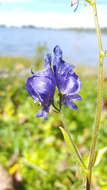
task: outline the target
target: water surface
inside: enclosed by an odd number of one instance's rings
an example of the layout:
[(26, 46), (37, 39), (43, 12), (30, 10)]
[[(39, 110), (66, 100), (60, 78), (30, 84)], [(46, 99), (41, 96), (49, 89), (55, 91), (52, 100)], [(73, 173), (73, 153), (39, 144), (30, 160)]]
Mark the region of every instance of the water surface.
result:
[[(93, 65), (97, 64), (97, 60), (98, 60), (97, 56), (98, 54), (97, 45), (97, 41), (95, 32), (89, 32), (73, 30), (74, 31), (66, 30), (56, 30), (44, 29), (26, 28), (22, 28), (8, 27), (10, 28), (4, 27), (0, 27), (0, 56), (18, 56), (33, 57), (35, 54), (36, 47), (38, 46), (38, 43), (42, 43), (40, 44), (46, 43), (50, 51), (52, 52), (53, 47), (58, 44), (59, 45), (60, 45), (63, 50), (65, 58), (73, 63), (81, 64), (88, 64)], [(102, 35), (103, 39), (104, 47), (107, 47), (107, 38), (106, 34), (102, 33), (104, 34)]]

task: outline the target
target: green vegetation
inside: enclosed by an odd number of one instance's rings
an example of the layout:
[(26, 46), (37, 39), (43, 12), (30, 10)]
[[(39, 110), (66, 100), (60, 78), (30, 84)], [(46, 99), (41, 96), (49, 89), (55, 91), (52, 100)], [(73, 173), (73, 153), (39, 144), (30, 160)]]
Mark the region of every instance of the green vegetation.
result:
[[(87, 155), (89, 152), (90, 145), (96, 105), (96, 85), (97, 83), (96, 68), (91, 68), (84, 66), (77, 66), (76, 70), (79, 74), (83, 84), (80, 93), (84, 100), (77, 102), (79, 109), (76, 111), (70, 110), (69, 108), (63, 107), (63, 115), (56, 113), (52, 109), (49, 115), (49, 119), (46, 121), (36, 118), (35, 114), (39, 108), (39, 105), (35, 104), (32, 98), (30, 97), (25, 89), (26, 78), (30, 75), (30, 71), (32, 64), (41, 63), (41, 54), (44, 52), (40, 48), (39, 52), (34, 60), (22, 58), (0, 57), (0, 162), (12, 176), (17, 173), (21, 176), (22, 180), (19, 190), (80, 190), (84, 190), (83, 176), (81, 173), (80, 169), (75, 161), (75, 157), (68, 150), (64, 142), (59, 126), (63, 126), (63, 121), (64, 121), (72, 134), (75, 141), (84, 157), (85, 162), (87, 163)], [(93, 189), (98, 186), (100, 190), (107, 190), (107, 153), (105, 152), (103, 156), (99, 156), (99, 160), (97, 164), (94, 168)], [(104, 99), (103, 104), (102, 125), (100, 130), (99, 141), (97, 145), (98, 150), (107, 146), (107, 87), (106, 89), (107, 82), (107, 78), (105, 77)], [(38, 64), (37, 68), (40, 68)]]

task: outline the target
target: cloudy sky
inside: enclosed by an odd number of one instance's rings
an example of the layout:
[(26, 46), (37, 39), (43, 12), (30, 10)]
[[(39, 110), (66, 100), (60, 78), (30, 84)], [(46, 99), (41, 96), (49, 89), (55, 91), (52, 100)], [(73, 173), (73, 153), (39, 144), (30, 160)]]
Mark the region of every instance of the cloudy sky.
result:
[[(13, 25), (17, 26), (26, 25), (34, 25), (38, 27), (49, 27), (54, 28), (83, 27), (87, 28), (88, 27), (94, 27), (94, 23), (92, 13), (90, 6), (86, 6), (85, 1), (86, 0), (80, 0), (80, 4), (77, 11), (75, 13), (73, 12), (74, 8), (70, 6), (70, 0), (0, 0), (0, 24), (5, 24), (10, 26)], [(102, 27), (107, 27), (107, 0), (97, 0), (98, 6), (98, 11), (99, 15), (100, 23)]]

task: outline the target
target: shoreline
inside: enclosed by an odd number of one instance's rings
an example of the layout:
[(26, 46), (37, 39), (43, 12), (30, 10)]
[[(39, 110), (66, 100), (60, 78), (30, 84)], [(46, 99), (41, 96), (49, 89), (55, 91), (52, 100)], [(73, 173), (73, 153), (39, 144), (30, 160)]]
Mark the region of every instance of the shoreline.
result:
[[(15, 26), (10, 26), (3, 24), (5, 25), (0, 25), (0, 29), (3, 28), (9, 28), (13, 29), (11, 28), (15, 29), (13, 28), (18, 29), (30, 29), (41, 30), (45, 30), (60, 31), (69, 31), (84, 32), (95, 32), (96, 29), (94, 28), (83, 27), (79, 28), (79, 27), (65, 28), (55, 28), (45, 27), (47, 28), (43, 27), (37, 27), (33, 25), (29, 25)], [(101, 28), (102, 33), (107, 33), (107, 27), (102, 27), (104, 28)]]

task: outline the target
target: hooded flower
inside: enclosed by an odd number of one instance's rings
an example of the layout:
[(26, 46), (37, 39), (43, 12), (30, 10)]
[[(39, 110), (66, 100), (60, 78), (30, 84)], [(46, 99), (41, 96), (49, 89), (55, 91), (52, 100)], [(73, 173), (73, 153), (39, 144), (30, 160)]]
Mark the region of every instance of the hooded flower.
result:
[(53, 51), (54, 53), (53, 68), (56, 81), (56, 84), (58, 88), (59, 92), (61, 95), (61, 104), (64, 104), (68, 106), (72, 109), (77, 109), (77, 107), (74, 103), (73, 101), (76, 100), (81, 100), (82, 98), (77, 94), (80, 90), (81, 84), (81, 82), (78, 76), (73, 70), (74, 68), (74, 66), (67, 63), (62, 59), (62, 51), (59, 46), (56, 46)]
[[(62, 104), (64, 104), (72, 109), (77, 109), (77, 107), (75, 103), (73, 102), (76, 100), (80, 100), (82, 99), (80, 95), (78, 94), (79, 90), (80, 92), (81, 82), (78, 76), (74, 71), (74, 65), (69, 64), (64, 61), (62, 57), (62, 51), (59, 46), (55, 46), (54, 50), (53, 51), (54, 53), (53, 66), (51, 66), (52, 59), (50, 54), (47, 54), (45, 58), (45, 65), (44, 63), (45, 68), (44, 70), (37, 72), (33, 73), (32, 71), (32, 76), (28, 78), (26, 84), (26, 88), (28, 92), (32, 97), (35, 101), (39, 101), (41, 104), (41, 109), (37, 114), (36, 116), (39, 117), (44, 117), (44, 119), (47, 119), (48, 117), (48, 113), (50, 109), (51, 103), (57, 111), (60, 111)], [(56, 107), (54, 103), (54, 96), (56, 87), (58, 88), (59, 94), (59, 107)]]
[(39, 72), (33, 73), (32, 72), (32, 76), (28, 78), (26, 84), (26, 88), (28, 92), (32, 97), (35, 101), (39, 101), (41, 103), (42, 109), (38, 112), (36, 116), (38, 117), (42, 117), (43, 115), (44, 119), (46, 119), (48, 118), (48, 114), (50, 107), (51, 103), (52, 103), (55, 91), (56, 85), (54, 76), (53, 72), (51, 68), (51, 55), (49, 54), (47, 54), (45, 58), (45, 69)]

